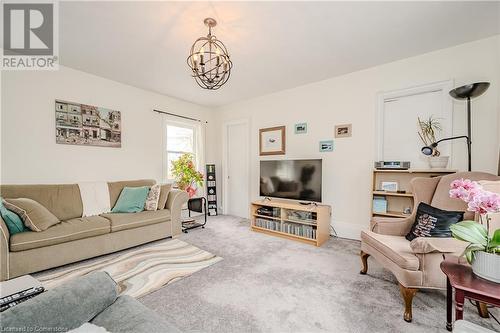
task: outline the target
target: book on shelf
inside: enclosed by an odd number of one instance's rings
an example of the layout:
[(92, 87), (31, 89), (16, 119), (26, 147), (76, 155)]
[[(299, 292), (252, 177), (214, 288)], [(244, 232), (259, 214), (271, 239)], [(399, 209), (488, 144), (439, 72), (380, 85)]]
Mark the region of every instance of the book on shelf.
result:
[(275, 231), (278, 231), (286, 233), (297, 236), (304, 237), (312, 239), (316, 239), (316, 228), (313, 226), (292, 223), (288, 223), (284, 222), (283, 224), (279, 221), (262, 218), (255, 218), (255, 226)]
[(280, 221), (271, 220), (259, 218), (258, 217), (255, 221), (255, 226), (271, 230), (277, 231), (281, 231), (281, 225)]
[(383, 196), (374, 196), (373, 199), (373, 213), (386, 213), (387, 211), (387, 205), (388, 207), (387, 199)]
[(316, 239), (316, 228), (312, 226), (299, 224), (299, 225), (292, 223), (288, 223), (284, 222), (282, 226), (282, 231), (286, 233), (292, 234), (297, 236), (309, 238), (314, 239)]

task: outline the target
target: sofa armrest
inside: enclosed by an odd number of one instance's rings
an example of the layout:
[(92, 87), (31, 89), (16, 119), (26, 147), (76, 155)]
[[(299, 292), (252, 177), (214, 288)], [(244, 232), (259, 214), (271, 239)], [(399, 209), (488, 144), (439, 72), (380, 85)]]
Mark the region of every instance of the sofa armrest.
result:
[(410, 242), (410, 246), (414, 254), (424, 254), (436, 252), (441, 253), (454, 253), (460, 256), (468, 245), (468, 243), (463, 241), (458, 240), (454, 238), (419, 237), (418, 237)]
[(411, 227), (414, 222), (414, 214), (410, 215), (410, 216), (402, 218), (376, 217), (372, 217), (370, 224), (370, 230), (376, 233), (380, 234), (398, 236), (404, 236), (410, 231)]
[(10, 234), (8, 229), (4, 221), (0, 215), (0, 234), (1, 232), (0, 239), (0, 281), (6, 281), (9, 277), (9, 244)]
[(180, 235), (182, 231), (181, 218), (181, 212), (182, 208), (188, 201), (189, 197), (186, 191), (183, 191), (174, 189), (169, 192), (167, 199), (166, 209), (170, 210), (171, 215), (172, 231), (172, 236)]

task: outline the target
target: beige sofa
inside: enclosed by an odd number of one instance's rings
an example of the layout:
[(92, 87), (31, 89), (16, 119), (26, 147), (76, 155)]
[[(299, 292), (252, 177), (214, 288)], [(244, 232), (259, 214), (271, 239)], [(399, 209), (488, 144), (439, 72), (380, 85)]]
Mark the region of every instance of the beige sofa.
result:
[[(443, 259), (443, 254), (460, 256), (468, 244), (453, 238), (443, 238), (419, 237), (410, 242), (404, 237), (410, 230), (414, 222), (418, 203), (423, 202), (444, 210), (465, 212), (464, 219), (474, 219), (474, 214), (467, 211), (467, 206), (462, 200), (449, 198), (450, 185), (453, 180), (462, 178), (477, 181), (483, 180), (492, 181), (500, 180), (500, 177), (480, 172), (461, 172), (440, 177), (430, 178), (414, 178), (411, 182), (412, 191), (414, 196), (414, 205), (413, 214), (405, 218), (385, 218), (379, 217), (373, 218), (371, 222), (370, 231), (361, 231), (361, 254), (362, 267), (361, 274), (367, 274), (367, 259), (370, 255), (381, 265), (393, 273), (399, 283), (400, 291), (404, 301), (405, 309), (403, 319), (409, 323), (412, 319), (412, 300), (419, 288), (433, 289), (446, 289), (446, 279), (440, 268), (440, 264)], [(488, 186), (484, 188), (491, 190)]]
[[(64, 184), (62, 185), (0, 185), (0, 193), (3, 198), (30, 198), (40, 203), (56, 216), (61, 222), (41, 232), (26, 232), (10, 235), (4, 222), (0, 217), (0, 281), (90, 258), (160, 239), (175, 236), (181, 234), (181, 209), (188, 199), (187, 192), (176, 190), (171, 190), (168, 195), (166, 205), (155, 211), (146, 211), (135, 213), (111, 213), (88, 217), (82, 217), (83, 207), (78, 184)], [(155, 180), (134, 180), (108, 183), (111, 207), (114, 206), (121, 192), (124, 187), (149, 186), (154, 184)]]

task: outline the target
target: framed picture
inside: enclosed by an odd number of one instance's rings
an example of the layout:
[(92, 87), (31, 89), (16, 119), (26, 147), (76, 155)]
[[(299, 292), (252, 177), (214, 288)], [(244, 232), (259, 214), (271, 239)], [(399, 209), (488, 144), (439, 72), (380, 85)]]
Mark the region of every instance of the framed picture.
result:
[(322, 152), (332, 152), (333, 150), (333, 144), (334, 146), (333, 140), (325, 140), (319, 142), (319, 151)]
[(121, 147), (121, 112), (117, 111), (95, 106), (71, 102), (55, 100), (56, 144), (82, 145), (119, 148)]
[(382, 183), (381, 181), (381, 189), (382, 191), (393, 192), (397, 192), (398, 190), (398, 182), (387, 181), (383, 181)]
[(307, 123), (298, 123), (300, 124), (295, 124), (295, 134), (303, 134), (307, 133)]
[(339, 138), (350, 137), (352, 136), (352, 124), (347, 124), (343, 125), (336, 125), (335, 128), (335, 138)]
[(259, 150), (261, 156), (266, 155), (284, 155), (286, 151), (285, 149), (286, 135), (286, 126), (279, 126), (277, 127), (265, 128), (259, 130)]

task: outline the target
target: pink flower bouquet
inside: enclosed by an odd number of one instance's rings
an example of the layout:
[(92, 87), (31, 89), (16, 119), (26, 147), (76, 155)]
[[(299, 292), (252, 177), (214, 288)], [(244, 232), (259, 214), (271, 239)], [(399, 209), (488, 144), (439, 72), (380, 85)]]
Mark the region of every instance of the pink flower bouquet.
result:
[[(463, 221), (450, 226), (453, 237), (470, 243), (464, 253), (470, 264), (474, 260), (475, 252), (482, 251), (493, 254), (500, 253), (500, 229), (495, 230), (491, 236), (489, 233), (489, 226), (490, 218), (487, 214), (500, 212), (500, 194), (484, 190), (478, 183), (467, 179), (460, 179), (452, 182), (449, 193), (451, 198), (455, 198), (463, 200), (468, 206), (467, 210), (479, 214), (481, 224), (474, 221)], [(483, 220), (486, 220), (486, 226), (483, 225)]]

